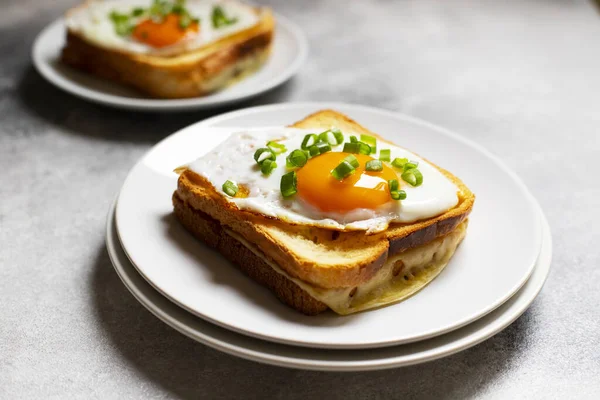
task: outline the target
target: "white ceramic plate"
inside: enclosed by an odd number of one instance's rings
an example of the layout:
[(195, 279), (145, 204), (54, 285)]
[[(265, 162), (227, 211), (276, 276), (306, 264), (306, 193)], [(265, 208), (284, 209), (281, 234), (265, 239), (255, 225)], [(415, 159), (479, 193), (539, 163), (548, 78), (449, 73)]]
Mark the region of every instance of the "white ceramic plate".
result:
[(44, 29), (35, 40), (32, 52), (33, 63), (41, 75), (54, 85), (74, 95), (90, 101), (119, 108), (146, 111), (179, 111), (209, 108), (234, 103), (258, 95), (283, 83), (294, 75), (305, 61), (308, 51), (308, 42), (303, 32), (294, 24), (280, 15), (276, 15), (277, 22), (273, 49), (270, 59), (260, 71), (237, 84), (209, 96), (187, 99), (172, 99), (164, 100), (147, 98), (132, 89), (77, 71), (60, 63), (59, 58), (61, 50), (65, 43), (66, 31), (63, 19), (56, 20)]
[[(189, 311), (218, 325), (259, 338), (294, 345), (328, 348), (361, 348), (387, 346), (421, 340), (445, 333), (465, 325), (489, 313), (511, 297), (526, 281), (533, 269), (541, 245), (541, 224), (534, 201), (521, 181), (496, 158), (483, 149), (461, 137), (426, 123), (391, 112), (360, 106), (338, 104), (308, 103), (257, 107), (225, 114), (188, 127), (157, 144), (131, 171), (122, 188), (116, 210), (118, 232), (124, 249), (142, 276), (168, 298)], [(416, 295), (403, 302), (376, 310), (343, 317), (328, 312), (313, 318), (301, 315), (276, 300), (271, 293), (246, 277), (217, 253), (200, 243), (183, 229), (172, 214), (171, 196), (178, 178), (171, 170), (209, 150), (225, 137), (222, 129), (211, 127), (283, 125), (296, 121), (313, 112), (326, 108), (336, 109), (389, 139), (418, 153), (461, 177), (477, 196), (466, 238), (445, 270), (429, 285)]]
[(114, 204), (109, 213), (107, 223), (107, 246), (110, 257), (118, 274), (131, 293), (150, 311), (160, 319), (180, 332), (199, 342), (229, 354), (264, 363), (293, 368), (338, 371), (372, 370), (405, 366), (424, 362), (447, 356), (476, 345), (504, 329), (523, 313), (539, 293), (549, 272), (551, 262), (552, 250), (550, 230), (545, 218), (542, 248), (533, 273), (522, 289), (496, 310), (472, 323), (455, 331), (430, 339), (410, 344), (366, 350), (324, 350), (303, 348), (267, 342), (232, 332), (209, 323), (181, 309), (154, 290), (137, 272), (123, 251), (118, 240), (114, 218)]

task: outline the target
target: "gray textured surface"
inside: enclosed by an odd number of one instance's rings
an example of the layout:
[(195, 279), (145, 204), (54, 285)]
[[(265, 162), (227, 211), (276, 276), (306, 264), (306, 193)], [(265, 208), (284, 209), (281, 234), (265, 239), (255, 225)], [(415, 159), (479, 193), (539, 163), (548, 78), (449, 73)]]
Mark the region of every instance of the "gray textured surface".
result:
[(155, 142), (177, 129), (208, 115), (204, 113), (165, 116), (120, 112), (88, 104), (63, 93), (43, 81), (30, 66), (29, 51), (35, 34), (74, 1), (4, 0), (0, 20), (0, 398), (223, 398), (240, 397), (263, 398), (366, 398), (600, 398), (600, 258), (598, 249), (600, 125), (600, 17), (590, 2), (570, 0), (458, 1), (271, 1), (278, 11), (305, 26), (311, 41), (311, 58), (294, 81), (250, 104), (305, 100), (329, 100), (362, 103), (405, 112), (459, 132), (497, 153), (521, 175), (543, 207), (552, 227), (555, 245), (552, 272), (541, 295), (518, 321), (495, 337), (465, 352), (428, 364), (396, 370), (355, 374), (304, 372), (260, 365), (225, 355), (190, 340), (161, 323), (132, 298), (113, 271), (104, 248), (105, 214), (129, 168)]

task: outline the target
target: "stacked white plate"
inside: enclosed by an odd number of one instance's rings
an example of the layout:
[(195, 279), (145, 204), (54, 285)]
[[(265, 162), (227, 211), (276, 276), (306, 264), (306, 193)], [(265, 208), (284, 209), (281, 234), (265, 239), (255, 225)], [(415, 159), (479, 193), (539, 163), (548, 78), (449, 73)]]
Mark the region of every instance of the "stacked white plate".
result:
[[(256, 107), (224, 114), (192, 125), (170, 136), (158, 144), (133, 168), (108, 216), (106, 241), (111, 259), (122, 280), (135, 297), (158, 318), (197, 341), (231, 354), (265, 363), (297, 368), (327, 370), (362, 370), (388, 368), (418, 363), (449, 355), (474, 345), (501, 331), (523, 313), (540, 291), (549, 271), (552, 248), (549, 228), (540, 208), (518, 177), (491, 154), (479, 146), (457, 135), (426, 123), (396, 113), (355, 105), (323, 103), (302, 103)], [(368, 128), (444, 167), (460, 177), (477, 196), (466, 238), (447, 267), (435, 280), (416, 295), (400, 303), (379, 309), (343, 317), (327, 312), (315, 317), (304, 316), (280, 303), (270, 292), (249, 279), (217, 253), (200, 243), (182, 228), (172, 214), (171, 196), (176, 187), (177, 176), (173, 169), (208, 152), (237, 128), (287, 125), (321, 109), (334, 109), (346, 114)]]

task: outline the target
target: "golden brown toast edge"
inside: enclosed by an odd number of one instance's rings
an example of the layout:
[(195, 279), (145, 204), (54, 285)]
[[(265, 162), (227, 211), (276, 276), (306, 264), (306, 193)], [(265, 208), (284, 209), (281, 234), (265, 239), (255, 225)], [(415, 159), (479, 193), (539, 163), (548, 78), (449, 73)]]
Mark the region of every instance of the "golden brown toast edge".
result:
[(260, 21), (255, 25), (196, 50), (174, 56), (161, 56), (130, 53), (113, 49), (104, 48), (88, 41), (78, 33), (68, 30), (66, 44), (61, 53), (61, 61), (69, 66), (114, 82), (129, 86), (156, 98), (188, 98), (206, 95), (218, 90), (259, 69), (267, 60), (271, 50), (275, 23), (272, 12), (266, 8), (256, 9), (260, 15)]
[[(231, 227), (233, 231), (241, 234), (252, 243), (256, 244), (289, 274), (314, 285), (329, 288), (354, 286), (368, 281), (379, 269), (387, 259), (388, 253), (392, 255), (404, 250), (425, 244), (454, 230), (469, 214), (473, 206), (474, 196), (466, 186), (457, 178), (440, 168), (461, 190), (459, 205), (438, 217), (428, 219), (411, 224), (395, 224), (384, 234), (367, 236), (358, 232), (339, 232), (337, 238), (355, 240), (357, 233), (364, 238), (372, 238), (367, 244), (373, 246), (366, 260), (361, 260), (351, 267), (347, 264), (325, 268), (313, 262), (307, 262), (284, 246), (269, 237), (269, 228), (280, 223), (286, 229), (303, 229), (292, 225), (274, 221), (239, 210), (228, 202), (203, 178), (188, 169), (180, 175), (177, 192), (180, 198), (192, 207), (205, 213)], [(377, 136), (343, 114), (330, 110), (325, 110), (312, 114), (291, 126), (312, 129), (336, 126), (343, 130), (351, 130)], [(329, 234), (332, 239), (332, 231), (322, 229), (312, 228), (313, 232), (319, 232), (320, 238)], [(385, 235), (388, 240), (381, 240), (381, 235)]]
[(219, 222), (208, 215), (193, 208), (188, 204), (182, 201), (175, 192), (172, 199), (176, 216), (183, 226), (195, 236), (219, 252), (253, 280), (271, 290), (285, 304), (306, 315), (316, 315), (328, 309), (327, 305), (315, 299), (292, 281), (276, 271), (264, 261), (236, 239), (226, 233)]

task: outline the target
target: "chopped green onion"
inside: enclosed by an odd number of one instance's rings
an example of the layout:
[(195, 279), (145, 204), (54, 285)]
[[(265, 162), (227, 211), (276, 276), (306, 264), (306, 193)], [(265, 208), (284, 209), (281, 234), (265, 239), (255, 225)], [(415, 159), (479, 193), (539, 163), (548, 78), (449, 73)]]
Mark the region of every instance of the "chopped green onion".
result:
[(164, 0), (154, 0), (152, 5), (149, 10), (151, 15), (152, 16), (156, 18), (162, 19), (163, 18), (171, 12), (173, 7), (172, 6), (168, 1)]
[(295, 171), (292, 171), (285, 174), (281, 177), (280, 186), (280, 190), (283, 197), (289, 197), (297, 193), (297, 177)]
[(323, 154), (323, 153), (331, 151), (331, 147), (330, 144), (322, 142), (318, 142), (315, 146), (312, 147), (317, 147), (319, 151), (319, 154)]
[(330, 129), (319, 134), (319, 141), (327, 143), (331, 145), (331, 146), (335, 146), (341, 144), (343, 141), (343, 135), (342, 133), (339, 129), (335, 128), (334, 129)]
[(222, 7), (217, 5), (213, 7), (211, 16), (213, 27), (218, 29), (219, 28), (233, 24), (237, 22), (239, 18), (228, 18), (225, 13)]
[(366, 168), (365, 166), (366, 171), (382, 171), (383, 169), (383, 165), (381, 161), (379, 160), (369, 160), (366, 164)]
[(279, 154), (285, 153), (287, 150), (285, 146), (285, 145), (279, 143), (274, 141), (270, 141), (267, 143), (267, 147), (271, 149), (276, 155)]
[(274, 161), (270, 159), (265, 159), (260, 165), (261, 172), (265, 175), (270, 175), (271, 172), (277, 167), (277, 163)]
[(358, 168), (360, 164), (356, 157), (352, 155), (349, 155), (343, 159), (346, 161), (351, 164), (354, 168)]
[(274, 161), (276, 160), (276, 156), (274, 152), (269, 148), (258, 148), (254, 154), (254, 158), (258, 165), (262, 164), (265, 160), (269, 159)]
[(381, 149), (379, 159), (382, 161), (390, 162), (390, 153), (391, 153), (390, 149)]
[(409, 162), (407, 158), (396, 158), (392, 161), (391, 165), (395, 167), (400, 169), (404, 168), (404, 165)]
[(335, 168), (331, 171), (331, 175), (337, 180), (341, 180), (355, 173), (355, 167), (349, 162), (345, 160), (344, 160)]
[(344, 144), (343, 152), (350, 153), (359, 154), (363, 154), (367, 155), (371, 153), (371, 148), (368, 144), (361, 142), (352, 142), (348, 143), (348, 142)]
[(308, 156), (306, 152), (298, 149), (291, 152), (286, 159), (286, 166), (289, 168), (301, 167), (305, 165), (306, 164), (308, 160)]
[(406, 199), (407, 196), (405, 191), (404, 190), (400, 190), (398, 191), (390, 192), (392, 199), (397, 200), (402, 200)]
[(318, 142), (318, 136), (315, 134), (307, 134), (304, 138), (301, 145), (301, 149), (306, 150), (307, 150)]
[(310, 156), (313, 157), (322, 154), (326, 152), (331, 151), (331, 146), (327, 143), (320, 142), (310, 147), (309, 150)]
[(404, 164), (404, 169), (405, 171), (410, 169), (417, 168), (419, 162), (411, 161)]
[(132, 14), (133, 17), (138, 17), (144, 14), (145, 12), (144, 8), (138, 7), (133, 9)]
[(187, 29), (192, 22), (192, 20), (188, 13), (180, 13), (179, 23), (179, 27), (183, 30)]
[(130, 35), (134, 27), (131, 22), (130, 16), (126, 14), (122, 14), (116, 11), (112, 11), (109, 15), (109, 17), (113, 23), (117, 35), (122, 36), (126, 36)]
[(406, 170), (402, 173), (401, 178), (409, 184), (414, 187), (419, 186), (421, 185), (423, 181), (423, 177), (420, 171), (416, 168), (413, 168)]
[(371, 153), (376, 153), (376, 144), (377, 142), (375, 137), (363, 134), (361, 134), (360, 139), (360, 141), (369, 145), (371, 149)]
[(359, 141), (358, 140), (356, 136), (352, 135), (351, 137), (350, 135), (350, 141), (351, 143), (355, 143)]
[(391, 179), (393, 180), (388, 180), (388, 184), (390, 192), (397, 192), (399, 189), (399, 183), (397, 179)]
[(227, 180), (222, 186), (222, 190), (228, 195), (232, 197), (233, 197), (237, 194), (238, 190), (238, 186), (233, 182), (229, 180)]

